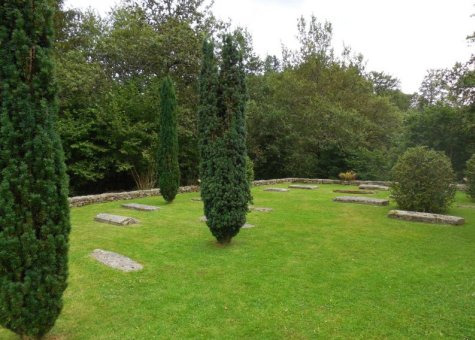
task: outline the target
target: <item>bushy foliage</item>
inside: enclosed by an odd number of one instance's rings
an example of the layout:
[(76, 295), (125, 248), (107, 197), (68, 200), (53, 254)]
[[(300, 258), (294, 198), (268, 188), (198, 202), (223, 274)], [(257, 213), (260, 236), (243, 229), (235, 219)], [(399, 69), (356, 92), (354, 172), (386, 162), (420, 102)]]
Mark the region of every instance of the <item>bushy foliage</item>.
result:
[(452, 185), (454, 181), (454, 173), (449, 158), (442, 153), (423, 147), (415, 147), (407, 150), (399, 159), (392, 171), (393, 179), (395, 183), (392, 187), (392, 195), (401, 209), (407, 210), (424, 212), (441, 213), (445, 212), (454, 200), (456, 188)]
[(170, 77), (166, 77), (163, 81), (160, 94), (161, 100), (160, 129), (159, 165), (158, 170), (160, 191), (162, 195), (167, 202), (173, 201), (178, 191), (180, 180), (180, 172), (178, 160), (178, 145), (176, 107), (176, 100), (174, 87)]
[(475, 199), (475, 154), (473, 154), (471, 158), (467, 161), (466, 165), (465, 176), (467, 183), (467, 193), (470, 198)]
[(357, 173), (352, 170), (348, 171), (339, 173), (339, 178), (344, 181), (348, 182), (356, 180), (357, 174)]
[(252, 160), (248, 155), (246, 158), (246, 177), (250, 187), (251, 187), (255, 178), (254, 169), (254, 164)]
[(450, 158), (458, 179), (462, 178), (465, 165), (466, 162), (475, 151), (475, 106), (461, 107), (457, 107), (449, 105), (442, 105), (441, 103), (431, 106), (427, 106), (418, 111), (410, 112), (405, 120), (405, 140), (409, 147), (423, 145), (438, 151), (442, 151)]
[(38, 0), (33, 3), (10, 0), (4, 0), (0, 6), (0, 173), (0, 324), (23, 337), (41, 338), (52, 328), (62, 309), (62, 295), (67, 286), (68, 266), (68, 238), (70, 229), (68, 195), (68, 186), (61, 143), (56, 130), (57, 106), (56, 99), (57, 89), (54, 79), (52, 48), (54, 1)]
[(234, 40), (231, 36), (227, 35), (224, 39), (222, 50), (222, 63), (218, 74), (218, 69), (214, 53), (213, 43), (205, 41), (203, 47), (203, 63), (200, 81), (200, 96), (199, 119), (201, 162), (200, 166), (201, 188), (201, 194), (204, 204), (204, 210), (208, 226), (219, 243), (226, 244), (237, 234), (246, 221), (246, 215), (250, 198), (250, 192), (248, 180), (246, 176), (246, 140), (245, 107), (246, 97), (245, 76), (242, 63), (242, 58)]

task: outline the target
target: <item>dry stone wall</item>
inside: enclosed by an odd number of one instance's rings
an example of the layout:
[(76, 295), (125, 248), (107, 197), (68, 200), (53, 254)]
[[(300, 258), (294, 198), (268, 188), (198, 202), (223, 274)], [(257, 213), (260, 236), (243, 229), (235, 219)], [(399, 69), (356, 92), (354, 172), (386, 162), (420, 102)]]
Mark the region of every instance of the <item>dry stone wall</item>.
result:
[[(140, 198), (155, 196), (160, 196), (160, 189), (152, 189), (150, 190), (132, 191), (128, 192), (110, 193), (106, 193), (97, 195), (79, 196), (69, 198), (70, 206), (73, 207), (79, 207), (92, 204), (115, 201), (122, 200), (130, 200)], [(321, 184), (348, 184), (355, 185), (370, 184), (375, 185), (390, 186), (392, 182), (384, 181), (363, 181), (357, 180), (349, 183), (341, 180), (323, 179), (297, 178), (285, 178), (283, 179), (260, 180), (252, 182), (254, 186), (260, 186), (273, 185), (287, 183)], [(185, 186), (179, 188), (179, 193), (199, 192), (199, 186)], [(459, 190), (464, 190), (464, 185), (456, 185)]]

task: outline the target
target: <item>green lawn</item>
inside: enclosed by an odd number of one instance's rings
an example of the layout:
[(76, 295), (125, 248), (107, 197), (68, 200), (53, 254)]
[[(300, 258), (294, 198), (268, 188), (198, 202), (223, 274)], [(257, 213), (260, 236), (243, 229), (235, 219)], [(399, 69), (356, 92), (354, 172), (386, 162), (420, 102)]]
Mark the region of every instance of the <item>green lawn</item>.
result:
[[(242, 339), (375, 338), (444, 338), (475, 339), (475, 202), (470, 202), (463, 193), (458, 193), (457, 202), (448, 213), (465, 217), (467, 222), (464, 226), (441, 226), (392, 220), (386, 217), (386, 213), (396, 206), (379, 207), (331, 202), (338, 185), (321, 185), (316, 191), (295, 190), (287, 193), (264, 192), (262, 187), (253, 188), (255, 206), (275, 208), (271, 213), (253, 212), (248, 215), (248, 222), (254, 224), (255, 228), (242, 230), (229, 247), (217, 246), (205, 223), (199, 222), (203, 203), (191, 201), (198, 193), (179, 195), (174, 203), (166, 205), (161, 197), (139, 199), (134, 202), (163, 206), (159, 212), (140, 212), (120, 209), (121, 201), (73, 209), (71, 242), (69, 287), (66, 292), (64, 310), (51, 334), (51, 339), (114, 339), (197, 338)], [(118, 252), (142, 263), (145, 267), (142, 272), (122, 273), (94, 261), (89, 255), (96, 247)], [(114, 213), (138, 218), (141, 222), (138, 227), (126, 228), (97, 223), (92, 220), (100, 212)], [(16, 339), (11, 333), (0, 329), (0, 339)], [(390, 193), (382, 192), (373, 197), (385, 197)], [(461, 208), (457, 204), (474, 206)]]

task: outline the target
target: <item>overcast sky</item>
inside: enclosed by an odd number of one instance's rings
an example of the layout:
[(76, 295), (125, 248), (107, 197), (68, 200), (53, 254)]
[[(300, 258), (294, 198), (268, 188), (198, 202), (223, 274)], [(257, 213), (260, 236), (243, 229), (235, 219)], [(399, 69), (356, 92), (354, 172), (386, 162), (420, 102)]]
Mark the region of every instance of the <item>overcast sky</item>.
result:
[[(308, 19), (312, 13), (321, 21), (329, 20), (333, 25), (334, 33), (333, 46), (340, 52), (343, 44), (351, 46), (354, 51), (363, 54), (367, 62), (367, 70), (383, 71), (400, 79), (402, 90), (408, 93), (416, 92), (427, 70), (433, 68), (448, 68), (458, 61), (467, 61), (470, 55), (475, 52), (475, 46), (469, 46), (465, 37), (475, 30), (475, 17), (470, 17), (475, 11), (475, 0), (238, 0), (215, 0), (213, 11), (218, 18), (225, 19), (230, 18), (234, 24), (246, 27), (252, 35), (256, 52), (262, 56), (269, 54), (281, 55), (281, 43), (294, 48), (297, 18), (303, 14)], [(92, 7), (104, 15), (118, 0), (65, 0), (66, 6), (83, 8)]]

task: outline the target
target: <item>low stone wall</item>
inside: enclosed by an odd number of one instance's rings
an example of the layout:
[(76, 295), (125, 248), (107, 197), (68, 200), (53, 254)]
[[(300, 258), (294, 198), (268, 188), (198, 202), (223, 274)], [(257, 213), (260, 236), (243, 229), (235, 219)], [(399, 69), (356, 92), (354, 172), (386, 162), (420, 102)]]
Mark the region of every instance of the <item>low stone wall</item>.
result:
[[(70, 206), (73, 207), (78, 207), (98, 203), (122, 200), (130, 200), (140, 198), (155, 196), (160, 196), (160, 189), (150, 189), (152, 190), (147, 190), (113, 193), (106, 193), (97, 195), (79, 196), (69, 198)], [(260, 180), (252, 182), (254, 186), (260, 186), (273, 185), (285, 183), (325, 184), (349, 184), (353, 185), (370, 184), (387, 186), (391, 186), (391, 182), (385, 181), (363, 181), (357, 180), (350, 183), (341, 180), (321, 179), (299, 178), (285, 178), (283, 179)], [(199, 192), (199, 186), (185, 186), (179, 188), (179, 193)], [(463, 185), (457, 185), (458, 190), (463, 190)]]
[(366, 181), (356, 180), (349, 183), (341, 180), (323, 179), (298, 178), (285, 178), (283, 179), (278, 179), (264, 180), (254, 181), (252, 185), (257, 186), (272, 185), (286, 183), (294, 183), (317, 184), (348, 184), (353, 185), (370, 184), (386, 186), (390, 186), (392, 182), (386, 181)]
[[(130, 200), (140, 198), (155, 196), (160, 196), (160, 189), (152, 189), (150, 190), (145, 190), (125, 192), (115, 193), (107, 193), (96, 195), (81, 196), (73, 197), (69, 198), (69, 202), (71, 207), (79, 207), (92, 204), (122, 200)], [(186, 186), (179, 188), (179, 193), (199, 192), (199, 186)]]

